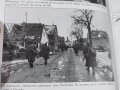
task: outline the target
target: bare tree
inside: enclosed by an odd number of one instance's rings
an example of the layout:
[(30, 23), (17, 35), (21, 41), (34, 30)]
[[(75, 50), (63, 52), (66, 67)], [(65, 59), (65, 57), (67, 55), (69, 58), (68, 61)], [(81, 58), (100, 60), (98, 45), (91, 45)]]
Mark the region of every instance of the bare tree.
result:
[(81, 9), (83, 10), (79, 10), (75, 11), (75, 15), (71, 16), (74, 22), (74, 24), (80, 24), (84, 27), (87, 28), (88, 32), (89, 40), (91, 47), (92, 45), (92, 40), (91, 31), (91, 27), (93, 18), (93, 14), (94, 12), (95, 11), (91, 10)]
[(81, 24), (73, 24), (71, 28), (72, 28), (71, 35), (72, 36), (74, 36), (77, 40), (78, 41), (81, 39), (79, 38), (83, 38), (83, 25)]

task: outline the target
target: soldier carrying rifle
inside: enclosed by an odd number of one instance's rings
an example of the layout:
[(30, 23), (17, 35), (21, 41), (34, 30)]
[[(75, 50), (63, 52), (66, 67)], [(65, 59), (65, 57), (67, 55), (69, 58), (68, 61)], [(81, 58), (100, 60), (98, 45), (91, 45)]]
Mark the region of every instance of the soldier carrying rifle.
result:
[(36, 46), (35, 42), (33, 42), (29, 45), (26, 44), (28, 47), (26, 51), (26, 57), (28, 60), (28, 61), (30, 68), (33, 68), (33, 64), (35, 60), (36, 52), (37, 54), (36, 50)]

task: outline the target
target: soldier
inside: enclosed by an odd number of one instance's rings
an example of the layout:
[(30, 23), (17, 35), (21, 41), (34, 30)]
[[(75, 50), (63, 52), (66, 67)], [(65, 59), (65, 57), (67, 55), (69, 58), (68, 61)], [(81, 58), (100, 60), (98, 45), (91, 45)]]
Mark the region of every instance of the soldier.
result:
[(63, 44), (62, 42), (59, 47), (60, 48), (62, 52), (64, 52), (65, 46), (64, 42)]
[(26, 45), (28, 46), (26, 53), (26, 57), (28, 60), (28, 61), (30, 68), (33, 68), (33, 62), (34, 64), (36, 54), (35, 43), (31, 43), (31, 45), (30, 46)]
[(89, 68), (92, 67), (93, 73), (94, 76), (95, 74), (95, 68), (97, 64), (96, 61), (96, 51), (91, 47), (89, 43), (86, 44), (88, 45), (84, 48), (83, 55), (84, 53), (84, 57), (86, 60), (86, 65), (88, 73), (89, 73)]
[(66, 43), (64, 47), (66, 51), (68, 50), (69, 46), (67, 46)]
[(76, 42), (73, 46), (74, 51), (77, 56), (78, 56), (79, 48), (78, 44)]
[(47, 43), (41, 46), (41, 52), (40, 53), (41, 55), (44, 59), (45, 60), (44, 65), (47, 65), (47, 61), (49, 58), (49, 54), (50, 50), (48, 46), (47, 47)]
[(13, 53), (14, 49), (14, 46), (10, 44), (8, 48), (9, 52), (9, 56), (8, 54), (10, 60), (12, 60), (14, 55), (14, 51)]

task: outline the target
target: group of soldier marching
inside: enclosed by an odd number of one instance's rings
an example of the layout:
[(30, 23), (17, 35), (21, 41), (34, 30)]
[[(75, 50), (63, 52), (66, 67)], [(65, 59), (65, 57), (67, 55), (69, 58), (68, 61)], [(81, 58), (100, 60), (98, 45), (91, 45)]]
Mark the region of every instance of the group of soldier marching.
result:
[[(85, 65), (88, 72), (89, 72), (90, 66), (92, 68), (93, 74), (94, 76), (95, 74), (95, 67), (97, 66), (96, 59), (96, 51), (91, 47), (89, 43), (87, 43), (84, 45), (82, 45), (82, 46), (76, 43), (74, 45), (70, 47), (64, 44), (59, 45), (59, 50), (60, 48), (61, 52), (67, 51), (68, 48), (73, 48), (75, 55), (77, 55), (78, 57), (79, 51), (80, 49), (78, 48), (82, 47), (83, 55), (84, 56), (83, 61), (86, 61), (86, 64)], [(49, 57), (50, 50), (47, 43), (41, 45), (41, 49), (39, 53), (37, 52), (36, 47), (36, 43), (34, 42), (32, 42), (28, 47), (26, 51), (26, 57), (28, 60), (28, 61), (30, 68), (33, 68), (33, 64), (35, 60), (35, 56), (38, 54), (42, 57), (44, 58), (44, 65), (48, 65), (47, 64)]]
[(74, 52), (78, 57), (79, 55), (78, 56), (79, 50), (83, 51), (83, 57), (84, 55), (83, 60), (84, 61), (86, 61), (86, 64), (85, 65), (88, 72), (88, 74), (91, 66), (93, 73), (94, 76), (95, 74), (95, 67), (97, 66), (96, 57), (96, 50), (90, 45), (91, 44), (87, 42), (86, 44), (85, 42), (83, 46), (83, 44), (79, 44), (75, 43), (72, 47), (74, 51)]
[(44, 60), (44, 65), (47, 65), (47, 61), (49, 58), (49, 54), (50, 50), (48, 46), (47, 47), (47, 43), (41, 45), (41, 49), (40, 53), (37, 52), (36, 47), (36, 43), (35, 42), (31, 42), (30, 45), (27, 46), (26, 55), (26, 59), (27, 57), (30, 68), (33, 68), (33, 64), (35, 60), (35, 56), (38, 54), (42, 57), (43, 57), (45, 61)]

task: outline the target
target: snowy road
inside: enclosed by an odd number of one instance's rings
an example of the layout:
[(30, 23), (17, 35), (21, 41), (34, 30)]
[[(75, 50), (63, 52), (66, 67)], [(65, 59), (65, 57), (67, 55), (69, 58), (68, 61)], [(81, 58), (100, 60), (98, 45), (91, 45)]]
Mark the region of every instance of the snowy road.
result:
[[(81, 82), (98, 81), (102, 81), (109, 80), (110, 82), (111, 78), (110, 77), (106, 77), (106, 71), (109, 74), (108, 71), (109, 70), (105, 71), (107, 69), (105, 67), (102, 62), (102, 66), (100, 65), (103, 58), (103, 56), (101, 60), (100, 55), (104, 56), (101, 54), (97, 56), (98, 57), (97, 61), (100, 67), (97, 67), (95, 71), (95, 76), (92, 75), (92, 70), (90, 70), (90, 74), (88, 74), (88, 73), (85, 66), (85, 61), (81, 61), (83, 60), (83, 56), (82, 52), (79, 52), (79, 56), (76, 56), (72, 48), (69, 48), (67, 52), (56, 54), (58, 55), (51, 56), (49, 60), (48, 61), (48, 65), (44, 66), (43, 63), (44, 63), (44, 59), (42, 58), (36, 58), (36, 60), (34, 64), (34, 68), (29, 68), (29, 66), (26, 60), (21, 62), (22, 61), (18, 61), (10, 64), (6, 63), (3, 64), (2, 82), (15, 83), (42, 83), (59, 82)], [(105, 69), (104, 71), (103, 67), (103, 65)], [(6, 78), (8, 79), (5, 79)]]

